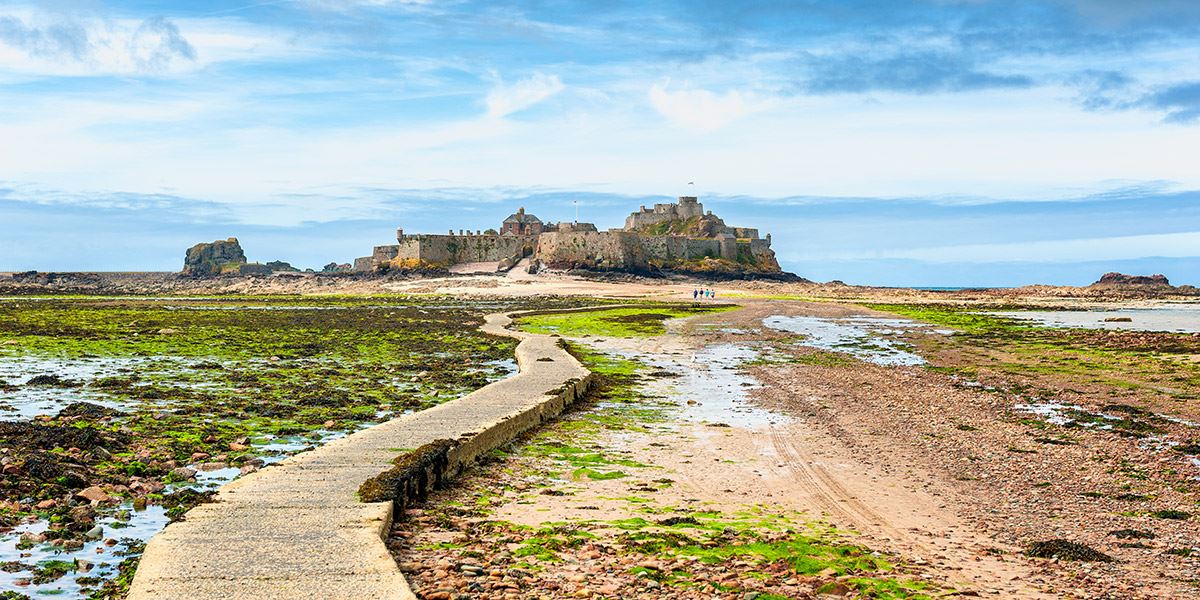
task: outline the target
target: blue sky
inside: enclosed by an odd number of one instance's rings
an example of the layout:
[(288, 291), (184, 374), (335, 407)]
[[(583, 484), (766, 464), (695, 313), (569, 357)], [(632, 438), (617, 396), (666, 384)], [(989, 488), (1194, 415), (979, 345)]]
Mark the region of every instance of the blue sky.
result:
[(783, 266), (813, 279), (896, 285), (1006, 285), (1089, 282), (1106, 270), (1163, 272), (1177, 282), (1200, 282), (1200, 3), (1190, 0), (990, 0), (731, 2), (333, 0), (166, 2), (149, 0), (0, 2), (0, 270), (175, 270), (192, 242), (237, 235), (253, 260), (284, 259), (305, 267), (349, 260), (390, 239), (396, 225), (411, 231), (487, 228), (521, 204), (548, 220), (569, 219), (578, 198), (583, 219), (614, 227), (637, 205), (691, 192), (731, 222), (770, 231)]

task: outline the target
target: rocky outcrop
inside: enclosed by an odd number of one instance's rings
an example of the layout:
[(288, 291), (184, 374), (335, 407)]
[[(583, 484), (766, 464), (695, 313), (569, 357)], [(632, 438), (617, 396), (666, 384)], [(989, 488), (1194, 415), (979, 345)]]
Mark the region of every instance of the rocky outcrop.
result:
[(1114, 272), (1110, 272), (1105, 274), (1096, 282), (1091, 285), (1096, 286), (1163, 286), (1170, 287), (1170, 282), (1163, 274), (1157, 274), (1148, 276), (1134, 275), (1130, 275)]
[(231, 237), (226, 240), (218, 240), (211, 243), (200, 243), (190, 248), (187, 252), (182, 274), (194, 276), (208, 276), (215, 275), (228, 271), (236, 271), (239, 266), (248, 262), (237, 238)]
[(300, 270), (292, 266), (291, 264), (284, 261), (271, 261), (264, 264), (273, 272), (299, 272)]

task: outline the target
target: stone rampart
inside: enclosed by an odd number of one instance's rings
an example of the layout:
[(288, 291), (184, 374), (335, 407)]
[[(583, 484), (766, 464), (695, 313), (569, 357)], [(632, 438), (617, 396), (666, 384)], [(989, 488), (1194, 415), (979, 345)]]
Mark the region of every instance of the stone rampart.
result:
[(404, 235), (396, 245), (376, 246), (371, 258), (372, 267), (402, 261), (432, 266), (449, 266), (462, 263), (487, 262), (514, 262), (533, 252), (537, 236), (521, 236), (466, 233), (461, 235), (445, 234), (426, 234)]
[(601, 232), (561, 232), (543, 233), (538, 239), (535, 257), (544, 265), (553, 269), (627, 270), (631, 271), (670, 270), (686, 263), (693, 263), (707, 259), (719, 259), (744, 266), (758, 272), (778, 272), (780, 268), (769, 246), (769, 241), (761, 239), (736, 239), (731, 235), (715, 238), (699, 238), (680, 236), (651, 236), (623, 231)]

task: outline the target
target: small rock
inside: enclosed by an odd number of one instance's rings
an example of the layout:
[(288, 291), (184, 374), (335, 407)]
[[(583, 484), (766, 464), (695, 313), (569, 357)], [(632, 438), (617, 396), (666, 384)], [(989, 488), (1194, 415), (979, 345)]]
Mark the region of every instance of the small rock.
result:
[(45, 534), (39, 533), (26, 532), (21, 534), (20, 539), (22, 542), (35, 543), (40, 543), (45, 542), (47, 538)]
[(77, 497), (83, 498), (89, 501), (99, 503), (103, 503), (114, 502), (113, 498), (106, 493), (105, 493), (99, 486), (91, 486), (76, 493)]
[(170, 471), (170, 475), (177, 480), (184, 481), (191, 480), (195, 476), (197, 471), (192, 468), (184, 466), (175, 468)]
[(78, 523), (89, 523), (95, 520), (96, 512), (90, 505), (81, 505), (73, 508), (69, 511), (68, 515), (70, 519)]
[(227, 463), (218, 461), (206, 462), (196, 465), (196, 469), (200, 471), (212, 471), (224, 469), (228, 467)]
[(103, 536), (103, 526), (97, 525), (85, 533), (85, 537), (90, 540), (100, 540)]
[(844, 596), (848, 595), (851, 591), (849, 587), (842, 583), (837, 581), (833, 581), (822, 585), (816, 589), (816, 594), (821, 595)]
[(57, 505), (57, 501), (53, 499), (49, 499), (37, 503), (36, 508), (43, 510), (47, 509), (52, 508)]

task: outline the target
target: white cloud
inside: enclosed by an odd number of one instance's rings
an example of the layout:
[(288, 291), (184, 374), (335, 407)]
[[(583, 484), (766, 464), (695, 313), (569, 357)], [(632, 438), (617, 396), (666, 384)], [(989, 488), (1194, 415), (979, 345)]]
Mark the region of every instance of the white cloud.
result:
[(723, 127), (754, 112), (767, 108), (770, 102), (757, 98), (753, 95), (734, 90), (719, 95), (707, 90), (699, 89), (672, 91), (668, 90), (665, 84), (656, 84), (650, 88), (649, 97), (652, 104), (659, 113), (680, 127), (702, 131), (712, 131)]
[(174, 75), (198, 70), (216, 62), (240, 59), (261, 60), (300, 54), (301, 50), (289, 42), (287, 35), (268, 29), (248, 25), (235, 19), (168, 19), (161, 17), (138, 19), (118, 19), (81, 15), (67, 15), (30, 9), (0, 11), (0, 72), (9, 78), (53, 76), (66, 77), (107, 75)]
[(565, 87), (557, 76), (539, 73), (511, 84), (501, 84), (492, 89), (486, 97), (487, 115), (493, 118), (500, 118), (515, 113), (533, 106), (562, 91)]

